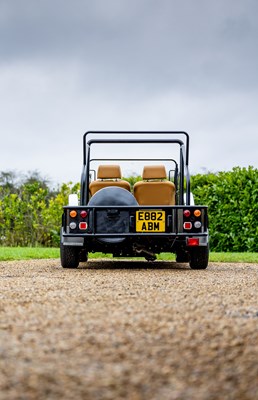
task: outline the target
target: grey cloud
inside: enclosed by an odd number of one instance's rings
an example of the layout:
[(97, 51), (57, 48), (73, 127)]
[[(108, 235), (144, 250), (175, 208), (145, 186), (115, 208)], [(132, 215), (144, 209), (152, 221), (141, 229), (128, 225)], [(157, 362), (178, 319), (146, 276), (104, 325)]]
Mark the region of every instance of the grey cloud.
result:
[[(27, 170), (30, 164), (40, 163), (36, 168), (44, 168), (53, 173), (63, 174), (61, 166), (59, 173), (51, 165), (62, 165), (62, 155), (72, 134), (75, 141), (74, 147), (69, 151), (74, 166), (63, 166), (67, 176), (76, 165), (77, 171), (82, 160), (75, 155), (80, 154), (81, 136), (85, 129), (185, 129), (194, 135), (192, 141), (196, 156), (195, 167), (205, 166), (216, 169), (217, 159), (219, 152), (226, 168), (240, 163), (242, 147), (241, 135), (246, 126), (252, 139), (252, 150), (248, 156), (251, 163), (255, 158), (255, 136), (257, 132), (257, 115), (258, 27), (258, 1), (251, 0), (80, 0), (70, 2), (59, 0), (1, 0), (0, 5), (0, 43), (1, 135), (13, 136), (23, 135), (16, 141), (24, 145), (24, 150), (28, 149), (28, 143), (33, 146), (33, 152), (17, 161), (17, 165), (24, 165)], [(219, 140), (226, 136), (227, 149), (233, 139), (240, 150), (234, 163), (232, 153), (229, 158), (219, 148)], [(7, 149), (0, 159), (0, 171), (8, 164)], [(14, 152), (13, 141), (6, 140), (7, 148)], [(207, 151), (197, 152), (200, 140)], [(40, 136), (43, 145), (37, 148), (37, 141)], [(212, 159), (213, 149), (216, 149), (216, 159)], [(47, 153), (49, 161), (44, 166)]]
[(258, 9), (257, 4), (253, 1), (248, 0), (244, 3), (239, 1), (217, 2), (199, 0), (167, 1), (137, 0), (127, 1), (104, 0), (67, 2), (59, 1), (25, 1), (9, 2), (9, 13), (5, 11), (6, 20), (2, 22), (1, 37), (3, 42), (1, 47), (7, 61), (19, 57), (27, 60), (38, 59), (44, 62), (50, 58), (61, 64), (76, 59), (82, 66), (81, 78), (84, 79), (83, 67), (90, 69), (91, 76), (100, 81), (101, 85), (114, 77), (114, 84), (117, 77), (119, 85), (126, 85), (133, 80), (141, 87), (147, 88), (150, 84), (155, 88), (168, 86), (173, 88), (182, 87), (206, 90), (210, 87), (214, 90), (237, 85), (253, 85), (257, 69), (256, 42), (258, 29), (254, 16)]

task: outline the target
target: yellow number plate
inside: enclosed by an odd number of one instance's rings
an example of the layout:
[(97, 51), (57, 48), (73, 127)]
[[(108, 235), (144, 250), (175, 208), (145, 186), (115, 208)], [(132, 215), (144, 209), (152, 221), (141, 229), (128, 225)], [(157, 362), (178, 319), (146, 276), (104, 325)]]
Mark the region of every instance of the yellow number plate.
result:
[(141, 211), (136, 211), (136, 232), (165, 232), (165, 211), (149, 210), (147, 211), (143, 210), (139, 210)]

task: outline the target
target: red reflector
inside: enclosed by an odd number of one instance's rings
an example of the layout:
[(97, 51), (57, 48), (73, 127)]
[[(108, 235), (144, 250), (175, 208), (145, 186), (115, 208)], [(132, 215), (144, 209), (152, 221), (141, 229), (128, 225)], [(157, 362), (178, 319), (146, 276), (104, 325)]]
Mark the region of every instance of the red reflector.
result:
[(80, 216), (83, 218), (85, 218), (87, 215), (87, 211), (83, 210), (80, 212)]
[(190, 222), (184, 222), (183, 226), (185, 230), (189, 230), (192, 229), (192, 223)]
[(191, 214), (190, 210), (184, 210), (183, 214), (184, 214), (185, 217), (189, 217)]
[(190, 246), (199, 246), (199, 238), (188, 238), (187, 241), (187, 245)]
[(80, 222), (79, 227), (81, 230), (86, 230), (87, 228), (87, 223), (85, 222)]

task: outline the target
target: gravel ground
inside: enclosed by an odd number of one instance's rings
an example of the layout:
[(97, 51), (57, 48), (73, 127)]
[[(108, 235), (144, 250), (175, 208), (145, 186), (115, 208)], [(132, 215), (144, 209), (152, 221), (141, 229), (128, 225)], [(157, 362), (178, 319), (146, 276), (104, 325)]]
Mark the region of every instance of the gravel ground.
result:
[(58, 260), (35, 260), (19, 262), (0, 262), (0, 400), (57, 399), (137, 399), (171, 400), (258, 399), (258, 264), (225, 264), (211, 263), (206, 271), (194, 271), (181, 264), (158, 261), (152, 264), (142, 261), (113, 261), (93, 260), (76, 270), (62, 269)]

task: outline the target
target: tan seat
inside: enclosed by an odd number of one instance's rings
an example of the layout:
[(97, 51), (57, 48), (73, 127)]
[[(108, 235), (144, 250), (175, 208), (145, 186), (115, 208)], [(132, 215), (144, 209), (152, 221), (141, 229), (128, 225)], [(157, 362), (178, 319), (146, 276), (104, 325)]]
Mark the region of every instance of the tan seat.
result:
[(101, 165), (98, 167), (97, 180), (91, 182), (89, 186), (89, 189), (91, 196), (93, 195), (99, 190), (106, 187), (111, 186), (115, 186), (123, 188), (129, 191), (130, 191), (131, 188), (129, 182), (126, 181), (121, 179), (121, 169), (119, 165)]
[(134, 186), (134, 195), (137, 201), (141, 205), (175, 205), (175, 195), (176, 189), (174, 183), (167, 180), (165, 166), (163, 165), (158, 165), (154, 166), (145, 166), (142, 175), (143, 181), (136, 182)]

